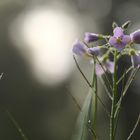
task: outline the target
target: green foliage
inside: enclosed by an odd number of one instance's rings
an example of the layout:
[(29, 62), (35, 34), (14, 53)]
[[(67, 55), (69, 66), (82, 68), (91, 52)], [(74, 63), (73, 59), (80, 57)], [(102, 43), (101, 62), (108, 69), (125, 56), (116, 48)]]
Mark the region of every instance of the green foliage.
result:
[(89, 117), (90, 113), (91, 106), (92, 94), (90, 93), (89, 92), (84, 102), (82, 109), (81, 109), (77, 120), (75, 129), (74, 133), (72, 137), (72, 140), (84, 140), (88, 139), (89, 134), (90, 130), (90, 128), (88, 126), (90, 115)]

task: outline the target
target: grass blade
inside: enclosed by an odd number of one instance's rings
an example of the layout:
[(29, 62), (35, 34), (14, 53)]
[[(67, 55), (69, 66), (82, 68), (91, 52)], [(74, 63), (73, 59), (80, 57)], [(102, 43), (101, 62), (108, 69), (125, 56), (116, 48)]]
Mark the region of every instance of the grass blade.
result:
[(92, 94), (90, 93), (89, 92), (84, 102), (82, 109), (79, 114), (76, 124), (76, 128), (73, 137), (72, 135), (72, 140), (84, 140), (88, 139), (89, 129), (87, 126), (88, 126), (90, 108), (91, 106)]
[(23, 140), (28, 140), (23, 131), (21, 128), (18, 123), (9, 111), (6, 111), (7, 114), (13, 124), (19, 133)]

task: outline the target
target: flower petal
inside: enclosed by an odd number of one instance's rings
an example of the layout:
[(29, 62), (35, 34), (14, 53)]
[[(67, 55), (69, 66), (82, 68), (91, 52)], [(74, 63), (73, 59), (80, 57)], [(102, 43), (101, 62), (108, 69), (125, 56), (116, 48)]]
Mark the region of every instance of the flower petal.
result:
[(130, 43), (131, 41), (131, 37), (128, 35), (124, 35), (122, 38), (122, 42), (124, 45), (124, 46)]
[(124, 35), (123, 32), (122, 28), (121, 27), (117, 27), (113, 30), (114, 36), (114, 37), (118, 37), (116, 38), (121, 37)]
[(109, 39), (109, 44), (114, 47), (119, 51), (122, 51), (126, 45), (126, 43), (125, 45), (122, 41), (118, 42), (117, 41), (116, 36), (115, 38), (114, 36)]
[[(96, 64), (96, 75), (98, 76), (102, 76), (100, 75), (104, 74), (104, 70), (102, 68), (100, 64)], [(105, 69), (106, 69), (106, 68), (105, 67)]]
[(86, 47), (78, 40), (76, 40), (73, 45), (73, 51), (72, 49), (73, 53), (74, 53), (78, 55), (85, 55), (87, 51)]
[(111, 73), (114, 73), (114, 62), (108, 61), (106, 62), (106, 66), (107, 70)]
[(140, 44), (140, 29), (138, 30), (137, 30), (134, 32), (130, 34), (130, 36), (133, 42), (139, 44)]
[(110, 45), (113, 46), (117, 44), (117, 40), (116, 37), (110, 37), (109, 42)]

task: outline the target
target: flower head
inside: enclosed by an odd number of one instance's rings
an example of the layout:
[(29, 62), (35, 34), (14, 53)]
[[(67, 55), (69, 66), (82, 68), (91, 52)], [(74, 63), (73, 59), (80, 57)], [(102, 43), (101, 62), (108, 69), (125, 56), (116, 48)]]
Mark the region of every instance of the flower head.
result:
[(73, 45), (73, 51), (72, 49), (73, 53), (77, 54), (75, 55), (80, 55), (81, 56), (86, 54), (87, 52), (87, 48), (83, 45), (85, 44), (83, 44), (78, 40), (76, 40)]
[(91, 33), (87, 32), (86, 34), (85, 32), (84, 41), (87, 43), (93, 42), (99, 40), (99, 34)]
[(129, 35), (124, 35), (123, 31), (121, 27), (116, 27), (113, 31), (114, 35), (112, 37), (111, 36), (109, 40), (109, 44), (114, 47), (119, 51), (123, 50), (126, 45), (130, 43), (131, 39)]
[(130, 34), (131, 40), (135, 43), (140, 44), (140, 29), (138, 30), (137, 30), (134, 32)]
[(78, 40), (76, 40), (73, 45), (73, 51), (72, 49), (73, 53), (75, 53), (76, 55), (83, 56), (85, 55), (89, 57), (95, 56), (98, 56), (100, 52), (100, 48), (97, 46), (98, 47), (89, 48), (87, 47), (82, 43)]

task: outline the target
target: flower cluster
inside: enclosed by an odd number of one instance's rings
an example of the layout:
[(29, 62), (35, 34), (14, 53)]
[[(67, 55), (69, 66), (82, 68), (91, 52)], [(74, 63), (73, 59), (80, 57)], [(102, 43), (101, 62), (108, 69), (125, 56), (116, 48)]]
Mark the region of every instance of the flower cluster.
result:
[[(87, 134), (88, 130), (94, 131), (93, 138), (97, 140), (98, 132), (99, 131), (95, 129), (98, 123), (96, 120), (97, 116), (97, 105), (99, 101), (106, 113), (109, 118), (109, 134), (110, 140), (116, 140), (116, 131), (118, 123), (119, 115), (122, 101), (126, 94), (128, 89), (130, 86), (140, 68), (140, 51), (135, 49), (134, 44), (140, 44), (140, 29), (128, 35), (125, 32), (130, 22), (129, 20), (121, 26), (119, 26), (115, 23), (113, 23), (113, 34), (109, 35), (105, 35), (93, 33), (85, 33), (83, 41), (76, 40), (73, 46), (73, 53), (79, 56), (91, 58), (90, 59), (93, 63), (93, 71), (91, 83), (86, 77), (82, 71), (76, 60), (75, 55), (74, 58), (75, 62), (78, 69), (81, 74), (88, 85), (91, 89), (91, 95), (85, 100), (86, 108), (84, 107), (82, 111), (84, 115), (82, 121), (82, 127), (80, 126), (80, 132), (78, 136), (73, 140), (76, 140), (82, 137), (82, 140), (88, 139)], [(118, 64), (119, 66), (118, 60), (125, 55), (130, 56), (132, 65), (127, 69), (125, 68), (124, 72), (119, 77), (118, 72)], [(108, 97), (111, 101), (110, 112), (100, 97), (98, 93), (98, 79), (103, 83), (103, 85)], [(137, 126), (140, 121), (140, 114), (135, 125), (128, 137), (127, 140), (131, 138)], [(87, 122), (92, 121), (93, 126), (87, 127)], [(99, 46), (95, 46), (93, 43), (96, 42), (103, 43)], [(87, 119), (92, 118), (91, 121)], [(111, 76), (106, 73), (112, 74)], [(126, 82), (126, 76), (128, 77)], [(81, 131), (82, 128), (85, 131)], [(122, 90), (117, 90), (120, 88)], [(103, 40), (102, 42), (98, 41)], [(99, 78), (96, 76), (100, 76)]]
[[(139, 51), (135, 49), (134, 49), (133, 45), (136, 44), (140, 44), (140, 30), (138, 30), (128, 35), (125, 34), (125, 31), (128, 26), (130, 22), (126, 22), (120, 27), (116, 24), (115, 28), (114, 26), (113, 29), (113, 35), (105, 35), (93, 33), (85, 33), (85, 35), (83, 41), (76, 40), (73, 45), (73, 52), (77, 55), (82, 56), (86, 56), (92, 59), (93, 57), (94, 61), (96, 59), (100, 60), (96, 63), (96, 74), (98, 75), (102, 75), (106, 71), (112, 73), (114, 73), (114, 62), (109, 60), (111, 59), (109, 57), (110, 54), (114, 54), (114, 52), (117, 52), (118, 56), (119, 57), (124, 55), (128, 55), (131, 56), (133, 63), (133, 65), (134, 67), (139, 65), (140, 63)], [(105, 40), (106, 42), (106, 43), (100, 46), (93, 46), (93, 44), (91, 44), (100, 40)], [(105, 71), (103, 71), (104, 68)], [(101, 65), (102, 62), (102, 67)]]

